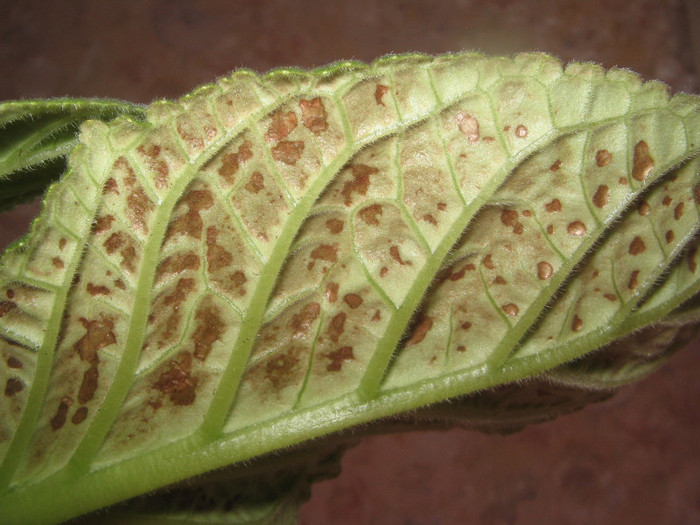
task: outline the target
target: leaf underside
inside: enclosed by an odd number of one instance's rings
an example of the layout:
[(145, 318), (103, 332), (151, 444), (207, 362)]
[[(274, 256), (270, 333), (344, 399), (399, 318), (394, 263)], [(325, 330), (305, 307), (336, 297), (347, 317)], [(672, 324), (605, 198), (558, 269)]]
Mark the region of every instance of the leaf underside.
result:
[(548, 55), (524, 54), (508, 59), (461, 54), (441, 57), (392, 56), (368, 65), (342, 62), (316, 71), (280, 70), (261, 76), (241, 70), (176, 102), (154, 102), (142, 121), (137, 116), (85, 121), (61, 182), (52, 186), (25, 242), (6, 251), (0, 265), (0, 379), (5, 388), (0, 404), (0, 522), (59, 521), (209, 471), (363, 423), (455, 424), (502, 432), (582, 406), (649, 372), (689, 335), (699, 319), (697, 255), (700, 190), (700, 99), (687, 94), (670, 97), (663, 83), (643, 83), (631, 72), (577, 63), (564, 67)]

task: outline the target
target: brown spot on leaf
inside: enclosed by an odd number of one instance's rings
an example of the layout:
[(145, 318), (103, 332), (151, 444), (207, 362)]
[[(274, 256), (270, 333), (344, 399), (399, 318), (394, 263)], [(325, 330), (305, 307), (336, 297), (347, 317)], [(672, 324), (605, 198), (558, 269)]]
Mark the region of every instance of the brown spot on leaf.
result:
[(681, 202), (675, 207), (674, 212), (674, 219), (679, 221), (682, 217), (684, 212), (684, 204), (685, 203)]
[(467, 271), (471, 271), (475, 269), (474, 263), (469, 263), (464, 266), (457, 272), (451, 273), (446, 278), (452, 281), (457, 281), (463, 278), (466, 272)]
[(504, 209), (501, 213), (501, 222), (505, 225), (510, 227), (516, 224), (519, 215), (517, 211), (513, 210)]
[(7, 360), (7, 364), (9, 368), (16, 369), (20, 369), (24, 368), (22, 363), (19, 359), (14, 356), (10, 356)]
[(92, 399), (97, 388), (98, 384), (99, 372), (97, 367), (97, 363), (93, 361), (90, 367), (84, 372), (83, 379), (80, 386), (78, 394), (78, 400), (81, 404), (85, 404)]
[(610, 199), (610, 194), (608, 185), (599, 185), (596, 192), (593, 197), (593, 202), (596, 207), (601, 208), (605, 207), (609, 203)]
[(94, 234), (98, 234), (108, 230), (112, 227), (111, 226), (115, 219), (113, 215), (106, 215), (97, 219), (93, 225), (92, 231)]
[(383, 207), (379, 204), (374, 204), (369, 206), (362, 209), (358, 214), (363, 221), (369, 225), (373, 225), (375, 226), (379, 225), (379, 218), (383, 213)]
[(443, 202), (438, 202), (437, 205), (437, 209), (441, 211), (443, 211), (447, 208), (447, 204)]
[(697, 269), (696, 255), (697, 253), (697, 246), (695, 246), (691, 249), (690, 249), (687, 255), (687, 261), (688, 267), (691, 272), (691, 273), (695, 273)]
[(550, 235), (552, 235), (554, 231), (554, 226), (551, 224), (549, 224), (546, 228), (546, 232)]
[(114, 281), (115, 288), (116, 287), (120, 289), (123, 290), (127, 289), (125, 283), (120, 279), (118, 279)]
[(644, 201), (639, 205), (638, 210), (639, 215), (644, 216), (648, 216), (651, 212), (651, 208), (648, 202)]
[(205, 361), (212, 349), (215, 342), (220, 340), (226, 326), (221, 314), (220, 308), (213, 304), (200, 304), (195, 315), (195, 319), (197, 326), (191, 338), (194, 343), (194, 358), (200, 361)]
[(78, 408), (72, 417), (71, 420), (73, 424), (77, 425), (81, 423), (87, 418), (88, 412), (88, 408), (83, 406)]
[(294, 370), (300, 360), (298, 359), (299, 349), (295, 347), (291, 347), (286, 353), (275, 355), (265, 362), (265, 378), (270, 381), (275, 389), (279, 390), (289, 385), (294, 377)]
[(353, 180), (345, 182), (345, 183), (341, 193), (344, 197), (344, 202), (346, 206), (350, 206), (352, 203), (352, 194), (357, 193), (361, 195), (366, 195), (370, 184), (370, 176), (374, 174), (378, 173), (378, 169), (362, 164), (352, 164), (351, 167)]
[(50, 421), (50, 425), (54, 431), (58, 430), (64, 426), (66, 421), (68, 411), (73, 402), (71, 398), (66, 396), (67, 397), (62, 398), (60, 402), (55, 415)]
[(324, 244), (319, 246), (312, 251), (310, 255), (312, 259), (317, 260), (324, 260), (333, 263), (337, 261), (337, 253), (338, 249), (336, 244), (332, 245)]
[(79, 320), (86, 332), (74, 345), (74, 349), (82, 361), (92, 364), (96, 364), (99, 360), (97, 351), (103, 348), (116, 343), (116, 337), (114, 333), (114, 324), (113, 320), (107, 317), (101, 317), (92, 321), (82, 317)]
[(596, 158), (595, 156), (596, 163), (598, 167), (603, 167), (609, 164), (612, 160), (612, 155), (609, 151), (605, 149), (601, 149), (596, 152)]
[(325, 224), (331, 234), (338, 234), (342, 232), (344, 227), (344, 222), (339, 219), (333, 218), (327, 220)]
[(251, 176), (249, 182), (245, 185), (245, 189), (250, 193), (257, 194), (260, 190), (264, 189), (264, 179), (261, 173), (256, 171)]
[(112, 255), (123, 245), (125, 241), (124, 236), (121, 232), (114, 232), (103, 244), (108, 254), (108, 255)]
[(319, 317), (321, 309), (319, 303), (313, 302), (304, 306), (301, 312), (298, 314), (293, 315), (290, 324), (290, 328), (292, 329), (294, 337), (297, 337), (307, 335), (313, 322)]
[(555, 172), (559, 170), (561, 166), (562, 162), (562, 161), (558, 159), (558, 160), (555, 161), (549, 168), (550, 171)]
[(633, 159), (632, 177), (637, 181), (644, 182), (654, 166), (654, 161), (650, 154), (648, 146), (646, 142), (642, 140), (635, 145)]
[(234, 176), (238, 170), (241, 164), (245, 163), (253, 156), (252, 149), (252, 143), (246, 139), (239, 147), (236, 153), (228, 153), (222, 157), (222, 164), (218, 170), (218, 174), (227, 182), (230, 184), (234, 184)]
[(265, 137), (268, 142), (278, 142), (286, 137), (296, 128), (298, 123), (296, 114), (292, 111), (284, 112), (281, 110), (277, 110), (271, 116), (271, 122)]
[(546, 211), (551, 213), (553, 212), (557, 212), (561, 211), (562, 207), (561, 203), (558, 198), (557, 200), (556, 198), (551, 201), (550, 202), (545, 204), (545, 207)]
[(384, 277), (388, 274), (388, 270), (389, 271), (387, 267), (382, 267), (380, 270), (380, 277)]
[(640, 271), (638, 270), (634, 270), (631, 274), (630, 278), (628, 282), (628, 289), (633, 290), (638, 286), (638, 278)]
[(192, 251), (184, 254), (177, 254), (169, 256), (160, 263), (157, 272), (159, 275), (168, 274), (177, 274), (189, 270), (198, 270), (200, 266), (200, 257)]
[(493, 281), (493, 284), (502, 285), (503, 285), (507, 284), (505, 280), (502, 276), (498, 275), (500, 276), (496, 276)]
[(470, 144), (474, 144), (477, 143), (480, 137), (479, 126), (478, 120), (471, 115), (465, 112), (459, 112), (456, 116), (457, 123), (460, 130), (466, 137)]
[(432, 327), (433, 325), (433, 319), (427, 316), (423, 316), (415, 327), (410, 337), (406, 342), (406, 347), (411, 346), (419, 343), (423, 341)]
[(338, 291), (339, 287), (338, 283), (333, 282), (329, 282), (326, 286), (326, 297), (329, 302), (333, 303), (337, 301)]
[(521, 124), (516, 127), (515, 132), (516, 137), (520, 138), (524, 138), (528, 136), (528, 131), (527, 127)]
[(376, 104), (379, 105), (385, 105), (383, 101), (383, 96), (389, 91), (389, 87), (385, 85), (377, 84), (375, 90), (375, 95), (374, 93)]
[(487, 254), (484, 258), (482, 262), (483, 264), (486, 268), (491, 270), (495, 268), (495, 266), (492, 260), (492, 256), (491, 254)]
[(464, 321), (460, 326), (460, 328), (464, 330), (468, 330), (472, 325), (472, 323), (468, 321)]
[(390, 256), (397, 262), (401, 265), (412, 265), (412, 261), (405, 261), (401, 258), (400, 253), (398, 246), (394, 245), (392, 245), (389, 250)]
[(326, 130), (328, 126), (327, 121), (327, 115), (326, 110), (320, 98), (318, 97), (311, 100), (300, 99), (299, 105), (302, 112), (302, 120), (305, 127), (314, 134), (318, 134)]
[(12, 289), (7, 289), (6, 292), (6, 297), (9, 299), (13, 299), (15, 294), (15, 291)]
[(583, 322), (581, 318), (576, 315), (575, 315), (572, 321), (572, 325), (571, 327), (574, 332), (580, 331), (583, 327)]
[(53, 257), (52, 262), (53, 266), (58, 269), (63, 269), (65, 265), (64, 261), (59, 257)]
[(627, 177), (620, 177), (618, 181), (619, 184), (624, 186), (627, 185), (628, 185), (628, 181)]
[(586, 227), (584, 223), (580, 221), (573, 221), (567, 225), (567, 231), (570, 235), (575, 236), (581, 236), (585, 235), (587, 231)]
[(117, 195), (121, 194), (120, 193), (118, 189), (118, 184), (116, 180), (112, 177), (111, 177), (109, 178), (108, 178), (105, 184), (103, 192), (104, 194), (113, 193)]
[(222, 246), (217, 243), (217, 237), (220, 231), (214, 226), (208, 226), (206, 235), (207, 253), (206, 255), (208, 268), (209, 272), (216, 272), (231, 265), (234, 259), (233, 255)]
[(349, 346), (344, 346), (332, 352), (330, 352), (327, 357), (332, 361), (326, 367), (327, 371), (337, 372), (341, 370), (344, 360), (354, 360), (353, 347)]
[(602, 296), (604, 297), (611, 302), (615, 302), (617, 301), (617, 297), (615, 294), (611, 293), (607, 293)]
[(552, 265), (548, 262), (544, 261), (540, 261), (537, 265), (537, 272), (539, 280), (546, 280), (550, 278), (553, 274), (553, 269)]
[(154, 209), (154, 205), (145, 193), (140, 184), (137, 188), (132, 190), (127, 197), (127, 208), (126, 212), (127, 216), (130, 221), (132, 226), (145, 234), (148, 233), (148, 226), (146, 220), (149, 213)]
[(358, 307), (363, 303), (363, 299), (359, 295), (354, 293), (344, 295), (344, 300), (350, 308), (354, 309)]
[(289, 165), (295, 165), (298, 160), (300, 159), (305, 147), (304, 141), (287, 141), (285, 140), (278, 143), (272, 150), (272, 156), (274, 160)]
[(186, 352), (182, 352), (178, 357), (170, 360), (153, 385), (154, 389), (158, 390), (169, 397), (170, 401), (177, 406), (185, 406), (190, 405), (194, 402), (196, 395), (196, 388), (198, 383), (198, 379), (191, 376), (192, 362), (192, 355)]
[(199, 212), (211, 208), (213, 204), (213, 196), (210, 190), (192, 190), (184, 197), (183, 201), (188, 207), (188, 212), (172, 221), (169, 226), (167, 236), (171, 237), (177, 234), (183, 234), (199, 240), (202, 236), (203, 222)]
[(670, 196), (666, 195), (663, 200), (662, 203), (663, 205), (667, 207), (670, 206), (673, 200)]
[(665, 238), (667, 243), (672, 243), (675, 239), (675, 235), (673, 230), (667, 230), (665, 234)]
[(167, 180), (169, 173), (169, 168), (167, 163), (164, 159), (160, 158), (161, 148), (157, 145), (153, 144), (149, 146), (142, 145), (137, 148), (137, 151), (146, 157), (148, 167), (156, 174), (155, 184), (158, 189), (163, 189), (167, 184)]
[(109, 288), (103, 285), (95, 285), (92, 283), (88, 283), (86, 288), (88, 293), (93, 296), (102, 295), (110, 295), (110, 291)]
[(24, 385), (20, 379), (16, 377), (10, 377), (7, 381), (5, 386), (4, 395), (8, 397), (11, 397), (20, 392), (24, 389)]
[(628, 250), (629, 254), (635, 256), (640, 254), (644, 252), (646, 247), (643, 239), (639, 236), (635, 236), (630, 245)]
[(63, 237), (58, 241), (59, 250), (63, 251), (64, 250), (67, 243), (67, 239), (64, 237)]
[(432, 214), (425, 214), (422, 216), (422, 220), (423, 220), (430, 223), (435, 226), (439, 225), (438, 224), (437, 221)]
[(330, 338), (334, 342), (338, 342), (339, 338), (344, 332), (344, 327), (347, 315), (343, 312), (340, 312), (334, 316), (329, 324), (328, 330), (327, 332)]
[(502, 311), (507, 315), (513, 317), (517, 316), (519, 312), (519, 309), (516, 304), (512, 303), (508, 303), (501, 306)]

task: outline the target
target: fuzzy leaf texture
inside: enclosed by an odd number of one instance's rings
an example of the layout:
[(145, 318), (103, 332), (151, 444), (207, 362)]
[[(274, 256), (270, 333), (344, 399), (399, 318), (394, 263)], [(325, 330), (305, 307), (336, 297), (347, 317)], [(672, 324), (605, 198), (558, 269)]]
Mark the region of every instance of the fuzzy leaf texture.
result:
[[(5, 252), (0, 270), (0, 378), (5, 389), (0, 401), (0, 522), (57, 522), (210, 471), (361, 424), (368, 431), (411, 424), (457, 424), (492, 431), (507, 430), (575, 408), (649, 372), (689, 335), (700, 318), (697, 252), (700, 191), (700, 99), (689, 94), (670, 97), (663, 83), (645, 83), (628, 71), (575, 63), (565, 66), (543, 54), (525, 54), (503, 59), (462, 53), (448, 56), (391, 56), (369, 65), (347, 62), (312, 71), (278, 70), (263, 76), (241, 70), (178, 101), (152, 103), (144, 120), (128, 117), (84, 122), (64, 176), (50, 190), (25, 242)], [(256, 503), (242, 497), (213, 510), (234, 522), (285, 522), (294, 493), (334, 462), (313, 455), (284, 463), (299, 476), (256, 477), (250, 486), (276, 486)], [(243, 487), (246, 469), (233, 469), (234, 486)], [(189, 516), (207, 505), (178, 506)], [(325, 440), (326, 459), (339, 448)], [(540, 382), (556, 401), (542, 400)], [(146, 506), (154, 517), (167, 507)]]

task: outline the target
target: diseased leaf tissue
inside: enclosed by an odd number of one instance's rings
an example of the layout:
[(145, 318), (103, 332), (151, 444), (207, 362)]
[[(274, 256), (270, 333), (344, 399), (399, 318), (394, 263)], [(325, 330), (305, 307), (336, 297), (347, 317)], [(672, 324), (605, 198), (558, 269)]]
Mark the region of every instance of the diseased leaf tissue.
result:
[[(3, 522), (60, 521), (198, 474), (343, 429), (545, 372), (550, 392), (580, 390), (569, 410), (651, 370), (669, 350), (678, 346), (698, 319), (697, 231), (700, 196), (700, 99), (690, 95), (669, 96), (665, 85), (641, 82), (633, 73), (574, 63), (564, 67), (548, 55), (524, 54), (510, 59), (461, 54), (441, 57), (389, 56), (370, 65), (339, 63), (317, 71), (278, 70), (262, 77), (241, 70), (176, 102), (156, 102), (146, 110), (127, 106), (103, 113), (81, 101), (60, 109), (81, 124), (79, 145), (68, 133), (63, 150), (49, 151), (60, 121), (34, 119), (34, 159), (18, 161), (5, 150), (3, 191), (28, 179), (27, 170), (71, 150), (67, 173), (50, 190), (28, 237), (5, 252), (0, 269), (0, 375), (5, 389), (0, 401), (0, 515)], [(509, 389), (451, 401), (452, 419), (469, 425), (475, 410), (488, 410), (496, 428), (554, 416), (562, 407), (531, 398), (523, 385), (516, 418)], [(32, 112), (50, 111), (45, 106), (0, 105), (3, 134), (25, 133)], [(266, 509), (274, 515), (291, 505), (278, 486)], [(641, 329), (635, 345), (624, 345), (624, 337)], [(605, 352), (574, 360), (616, 340)]]

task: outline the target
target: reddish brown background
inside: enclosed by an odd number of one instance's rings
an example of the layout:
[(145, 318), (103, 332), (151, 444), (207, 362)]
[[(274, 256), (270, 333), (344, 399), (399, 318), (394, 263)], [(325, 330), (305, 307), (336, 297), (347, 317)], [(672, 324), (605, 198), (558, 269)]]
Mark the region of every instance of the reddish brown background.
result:
[[(699, 92), (700, 50), (700, 2), (689, 0), (473, 1), (248, 1), (177, 2), (165, 0), (149, 0), (137, 2), (39, 1), (16, 2), (0, 1), (0, 99), (59, 96), (100, 96), (147, 102), (159, 97), (176, 97), (237, 67), (247, 67), (262, 71), (282, 65), (313, 66), (344, 58), (367, 60), (389, 52), (423, 51), (433, 53), (470, 49), (502, 54), (525, 50), (550, 51), (565, 60), (580, 59), (632, 68), (647, 77), (663, 79), (676, 90)], [(508, 437), (493, 437), (465, 431), (427, 432), (370, 438), (346, 455), (340, 478), (315, 485), (310, 502), (302, 509), (302, 523), (434, 525), (460, 523), (499, 524), (557, 523), (561, 524), (700, 523), (700, 451), (695, 442), (700, 432), (700, 351), (699, 339), (653, 377), (625, 390), (609, 402)], [(0, 247), (21, 234), (36, 211), (36, 204), (0, 217)]]

